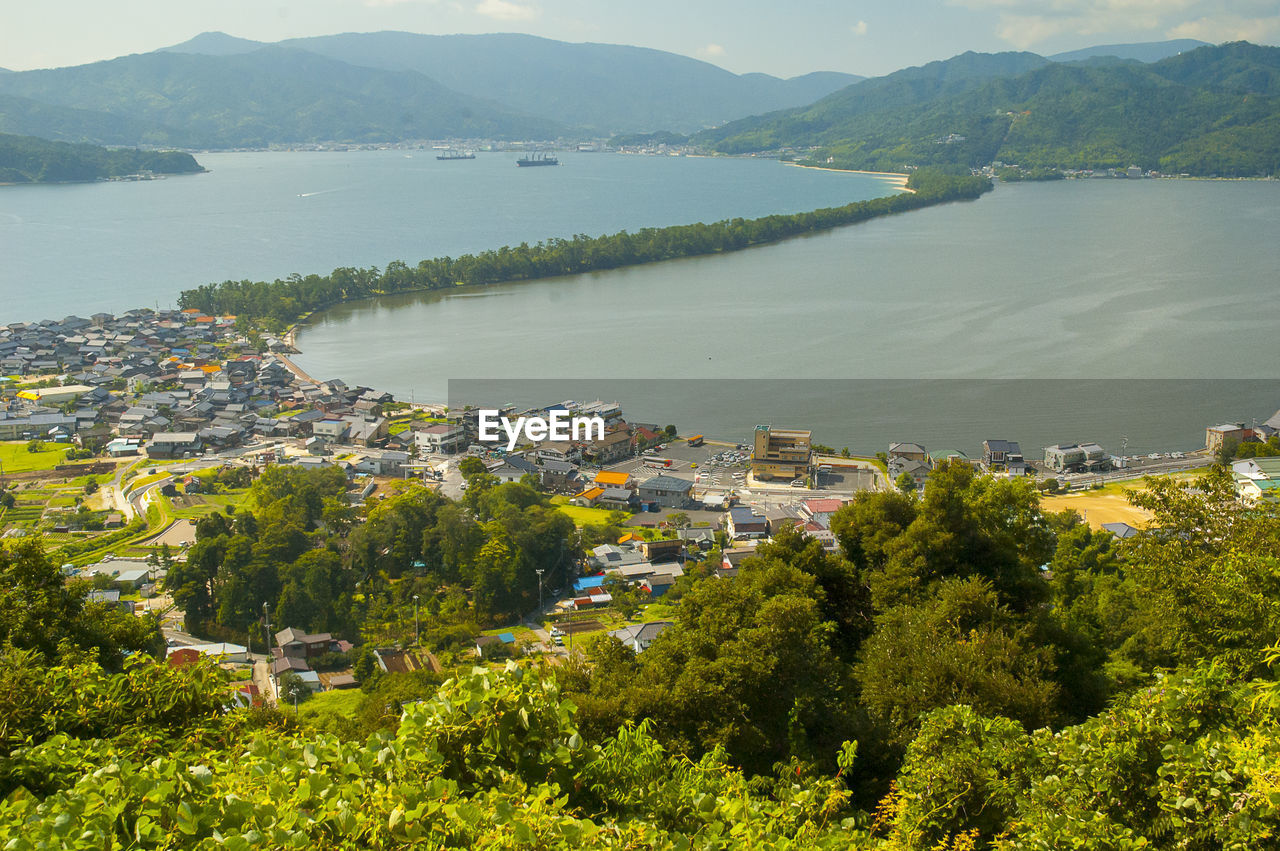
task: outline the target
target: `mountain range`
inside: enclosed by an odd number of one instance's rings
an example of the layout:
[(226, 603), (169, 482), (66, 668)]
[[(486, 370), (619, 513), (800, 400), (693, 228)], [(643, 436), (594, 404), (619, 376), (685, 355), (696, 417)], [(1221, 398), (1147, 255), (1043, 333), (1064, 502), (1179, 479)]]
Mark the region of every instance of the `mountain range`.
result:
[[(360, 67), (418, 72), (458, 93), (492, 101), (512, 111), (541, 116), (569, 126), (599, 133), (648, 131), (662, 129), (689, 132), (755, 113), (805, 104), (864, 78), (849, 74), (822, 71), (785, 80), (765, 74), (734, 74), (707, 62), (658, 50), (620, 45), (562, 42), (522, 34), (428, 35), (399, 32), (341, 34), (281, 41), (279, 46), (303, 50)], [(264, 44), (208, 32), (164, 51), (231, 55), (263, 49)]]
[(1048, 57), (1030, 53), (965, 54), (871, 79), (822, 71), (785, 80), (762, 74), (735, 74), (699, 60), (655, 50), (616, 45), (573, 44), (518, 34), (433, 36), (378, 31), (263, 43), (210, 32), (169, 48), (76, 67), (0, 74), (0, 131), (77, 142), (198, 148), (232, 148), (324, 142), (378, 143), (430, 139), (486, 138), (520, 140), (600, 137), (678, 140), (693, 131), (692, 143), (725, 153), (778, 152), (836, 166), (892, 171), (919, 164), (963, 169), (1001, 160), (1034, 167), (1108, 167), (1132, 164), (1169, 171), (1247, 175), (1280, 171), (1280, 49), (1240, 43), (1215, 47), (1191, 40), (1099, 46)]
[(329, 141), (370, 142), (456, 138), (541, 139), (673, 128), (690, 131), (761, 111), (808, 103), (861, 78), (850, 74), (817, 73), (786, 80), (762, 74), (737, 75), (702, 61), (661, 51), (614, 45), (566, 43), (524, 35), (436, 36), (385, 32), (337, 35), (266, 44), (210, 32), (169, 48), (81, 66), (0, 74), (0, 130), (69, 141), (218, 148)]
[(728, 154), (775, 150), (811, 151), (812, 161), (843, 167), (898, 171), (917, 164), (972, 168), (1000, 160), (1032, 168), (1103, 168), (1133, 165), (1162, 171), (1245, 176), (1280, 173), (1280, 49), (1241, 42), (1178, 53), (1153, 63), (1119, 59), (1061, 63), (1026, 53), (967, 54), (850, 86), (808, 106), (736, 121), (694, 137), (694, 141)]

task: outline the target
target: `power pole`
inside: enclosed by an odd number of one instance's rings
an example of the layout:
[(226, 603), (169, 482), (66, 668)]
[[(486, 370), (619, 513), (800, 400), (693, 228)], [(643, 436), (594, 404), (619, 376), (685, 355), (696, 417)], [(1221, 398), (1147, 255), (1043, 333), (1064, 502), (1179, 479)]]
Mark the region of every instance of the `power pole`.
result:
[(278, 682), (272, 669), (273, 665), (271, 657), (271, 635), (269, 613), (269, 603), (264, 601), (263, 606), (264, 613), (265, 649), (269, 678), (276, 692), (277, 700), (279, 695)]
[(413, 596), (414, 604), (415, 636), (415, 646), (420, 646), (419, 615), (418, 609), (419, 601), (419, 595), (416, 594)]

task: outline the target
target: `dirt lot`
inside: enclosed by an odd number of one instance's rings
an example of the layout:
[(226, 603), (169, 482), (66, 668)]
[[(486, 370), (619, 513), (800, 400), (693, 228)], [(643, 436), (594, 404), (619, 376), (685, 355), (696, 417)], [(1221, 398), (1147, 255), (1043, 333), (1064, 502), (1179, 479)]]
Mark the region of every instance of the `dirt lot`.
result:
[(1043, 497), (1041, 502), (1043, 510), (1056, 512), (1068, 509), (1072, 509), (1081, 514), (1090, 527), (1096, 529), (1105, 523), (1124, 522), (1136, 527), (1143, 527), (1150, 518), (1150, 514), (1144, 510), (1131, 505), (1122, 494), (1094, 493), (1085, 493)]

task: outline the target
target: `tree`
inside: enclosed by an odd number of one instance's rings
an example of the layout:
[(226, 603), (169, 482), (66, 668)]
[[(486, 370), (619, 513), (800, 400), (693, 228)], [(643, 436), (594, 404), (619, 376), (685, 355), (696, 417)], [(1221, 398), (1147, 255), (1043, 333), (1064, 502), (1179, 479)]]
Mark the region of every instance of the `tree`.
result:
[(901, 493), (908, 495), (914, 494), (916, 490), (916, 483), (910, 472), (904, 471), (895, 479), (895, 485)]
[(1236, 456), (1240, 446), (1240, 440), (1234, 437), (1227, 437), (1221, 443), (1215, 454), (1215, 458), (1218, 464), (1224, 466), (1229, 466)]
[(26, 449), (29, 453), (39, 453), (44, 451), (45, 444), (42, 440), (36, 439), (32, 439), (27, 442)]
[(1032, 729), (1055, 719), (1058, 694), (1050, 649), (1037, 646), (1033, 625), (1000, 604), (990, 582), (976, 577), (943, 580), (934, 598), (917, 605), (902, 605), (878, 617), (875, 632), (867, 639), (856, 672), (864, 703), (895, 732), (901, 742), (909, 741), (921, 716), (930, 710), (954, 704), (972, 705), (979, 713), (1011, 716)]
[(300, 702), (304, 701), (311, 696), (311, 690), (303, 679), (296, 673), (292, 671), (285, 671), (278, 678), (278, 689), (281, 703)]
[(678, 432), (676, 426), (673, 424), (668, 424), (663, 431), (668, 439), (676, 439)]
[(683, 512), (674, 512), (666, 518), (667, 524), (678, 529), (684, 529), (689, 527), (691, 523), (689, 516)]
[(91, 659), (107, 670), (119, 670), (126, 655), (132, 653), (159, 655), (163, 646), (158, 623), (154, 616), (137, 617), (116, 607), (86, 601), (91, 584), (83, 581), (65, 582), (60, 570), (48, 559), (38, 539), (27, 539), (15, 544), (0, 546), (0, 646), (37, 651), (45, 664), (53, 665), (60, 658)]

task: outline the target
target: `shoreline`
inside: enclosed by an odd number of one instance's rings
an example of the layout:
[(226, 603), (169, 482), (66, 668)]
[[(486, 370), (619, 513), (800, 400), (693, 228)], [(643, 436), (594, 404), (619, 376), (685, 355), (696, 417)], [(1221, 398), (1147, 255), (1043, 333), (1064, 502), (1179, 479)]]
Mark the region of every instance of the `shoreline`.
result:
[(907, 173), (883, 172), (860, 170), (843, 169), (818, 165), (809, 165), (794, 161), (783, 161), (784, 165), (800, 168), (844, 174), (853, 174), (884, 178), (886, 183), (896, 187), (905, 192), (914, 194), (915, 190), (908, 188), (906, 184), (911, 175)]

